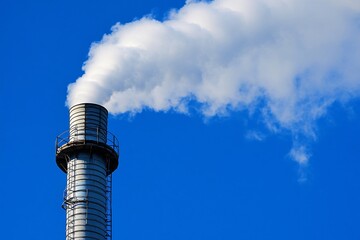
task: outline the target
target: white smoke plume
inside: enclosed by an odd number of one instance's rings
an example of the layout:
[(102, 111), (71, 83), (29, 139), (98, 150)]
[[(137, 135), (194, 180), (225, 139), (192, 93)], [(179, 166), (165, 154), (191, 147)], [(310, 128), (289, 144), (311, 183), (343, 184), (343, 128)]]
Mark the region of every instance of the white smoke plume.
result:
[[(266, 125), (271, 129), (286, 129), (297, 135), (315, 136), (313, 128), (315, 121), (324, 115), (328, 107), (335, 102), (345, 102), (360, 95), (360, 0), (232, 0), (194, 1), (189, 0), (180, 10), (172, 10), (164, 21), (158, 21), (149, 16), (126, 24), (115, 23), (110, 34), (104, 36), (101, 41), (92, 44), (88, 59), (83, 66), (84, 74), (68, 87), (67, 106), (83, 102), (91, 102), (101, 104), (114, 114), (137, 113), (145, 109), (160, 111), (174, 110), (183, 113), (187, 113), (190, 105), (206, 117), (219, 116), (236, 111), (248, 110), (260, 112)], [(306, 164), (309, 155), (301, 144), (295, 142), (290, 154), (299, 164)]]

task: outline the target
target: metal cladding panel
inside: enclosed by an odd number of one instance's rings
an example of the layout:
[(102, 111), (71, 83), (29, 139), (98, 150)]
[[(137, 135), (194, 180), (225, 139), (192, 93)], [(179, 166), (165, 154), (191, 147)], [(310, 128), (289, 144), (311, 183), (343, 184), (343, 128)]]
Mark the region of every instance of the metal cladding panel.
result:
[(106, 144), (107, 140), (107, 126), (108, 112), (105, 108), (97, 104), (85, 103), (74, 105), (74, 106), (70, 108), (70, 141), (89, 140), (104, 143)]
[(88, 238), (99, 239), (106, 239), (106, 212), (107, 206), (106, 183), (106, 167), (104, 158), (96, 153), (80, 152), (70, 157), (70, 161), (68, 163), (67, 188), (66, 193), (66, 239), (84, 239)]

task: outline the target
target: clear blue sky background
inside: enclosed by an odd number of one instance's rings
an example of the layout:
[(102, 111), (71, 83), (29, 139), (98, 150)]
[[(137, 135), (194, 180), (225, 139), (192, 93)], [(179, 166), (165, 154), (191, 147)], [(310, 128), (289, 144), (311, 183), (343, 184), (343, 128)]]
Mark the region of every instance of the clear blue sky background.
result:
[[(360, 112), (360, 102), (355, 100), (345, 106), (335, 105), (318, 123), (318, 139), (312, 146), (312, 156), (306, 170), (307, 181), (299, 182), (299, 167), (286, 155), (291, 147), (291, 136), (286, 133), (268, 136), (262, 142), (247, 140), (246, 135), (248, 128), (259, 127), (256, 117), (249, 120), (245, 113), (232, 113), (229, 117), (206, 120), (195, 114), (188, 116), (172, 113), (144, 112), (133, 117), (110, 116), (110, 128), (118, 137), (121, 143), (120, 165), (113, 178), (113, 239), (129, 240), (258, 239), (295, 240), (299, 239), (360, 240), (360, 164), (359, 160)], [(0, 94), (1, 98), (0, 137), (0, 239), (58, 240), (65, 239), (65, 213), (61, 206), (66, 177), (56, 166), (54, 144), (56, 135), (68, 128), (68, 111), (65, 104), (67, 86), (82, 74), (81, 67), (86, 58), (91, 43), (100, 39), (117, 22), (125, 23), (150, 13), (161, 20), (170, 8), (179, 8), (184, 4), (184, 0), (80, 1), (37, 1), (3, 0), (0, 4), (0, 68)]]

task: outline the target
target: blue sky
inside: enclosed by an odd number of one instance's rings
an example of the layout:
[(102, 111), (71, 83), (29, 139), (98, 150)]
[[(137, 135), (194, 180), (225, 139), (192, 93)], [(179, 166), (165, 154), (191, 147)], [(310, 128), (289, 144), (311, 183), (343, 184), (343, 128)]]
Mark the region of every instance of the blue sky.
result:
[[(258, 111), (249, 117), (249, 110), (230, 110), (225, 114), (208, 117), (197, 110), (183, 115), (175, 109), (157, 112), (146, 106), (144, 111), (133, 116), (129, 114), (111, 115), (109, 119), (110, 130), (117, 135), (121, 145), (120, 164), (113, 177), (113, 239), (157, 239), (341, 239), (360, 239), (359, 221), (360, 217), (360, 165), (359, 161), (360, 107), (359, 95), (354, 94), (345, 101), (335, 101), (326, 108), (326, 112), (312, 123), (316, 137), (305, 140), (311, 156), (305, 166), (300, 165), (288, 154), (294, 143), (293, 128), (283, 128), (275, 132), (264, 126), (264, 118)], [(155, 19), (163, 20), (171, 8), (182, 8), (184, 1), (137, 0), (129, 1), (5, 1), (0, 2), (2, 36), (0, 40), (1, 52), (0, 90), (2, 112), (0, 126), (2, 135), (0, 149), (1, 172), (0, 225), (2, 239), (65, 239), (65, 213), (61, 206), (66, 177), (56, 166), (54, 144), (56, 136), (68, 128), (68, 110), (65, 104), (68, 84), (72, 83), (84, 73), (81, 68), (86, 58), (92, 42), (101, 40), (105, 33), (109, 34), (112, 26), (118, 22), (124, 24), (151, 14)], [(258, 141), (248, 137), (251, 132), (261, 133), (262, 139)]]

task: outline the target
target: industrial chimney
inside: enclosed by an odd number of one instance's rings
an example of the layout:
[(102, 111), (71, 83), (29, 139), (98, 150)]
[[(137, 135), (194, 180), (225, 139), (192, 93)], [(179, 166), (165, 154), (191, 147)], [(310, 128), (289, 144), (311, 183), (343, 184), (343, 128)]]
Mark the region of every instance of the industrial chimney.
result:
[(111, 201), (112, 173), (118, 167), (119, 146), (117, 138), (107, 130), (108, 111), (100, 105), (89, 103), (81, 103), (70, 108), (70, 126), (69, 130), (63, 133), (56, 138), (56, 162), (60, 169), (67, 174), (67, 182), (62, 206), (66, 211), (66, 240), (91, 239), (108, 240), (112, 240), (112, 218)]

